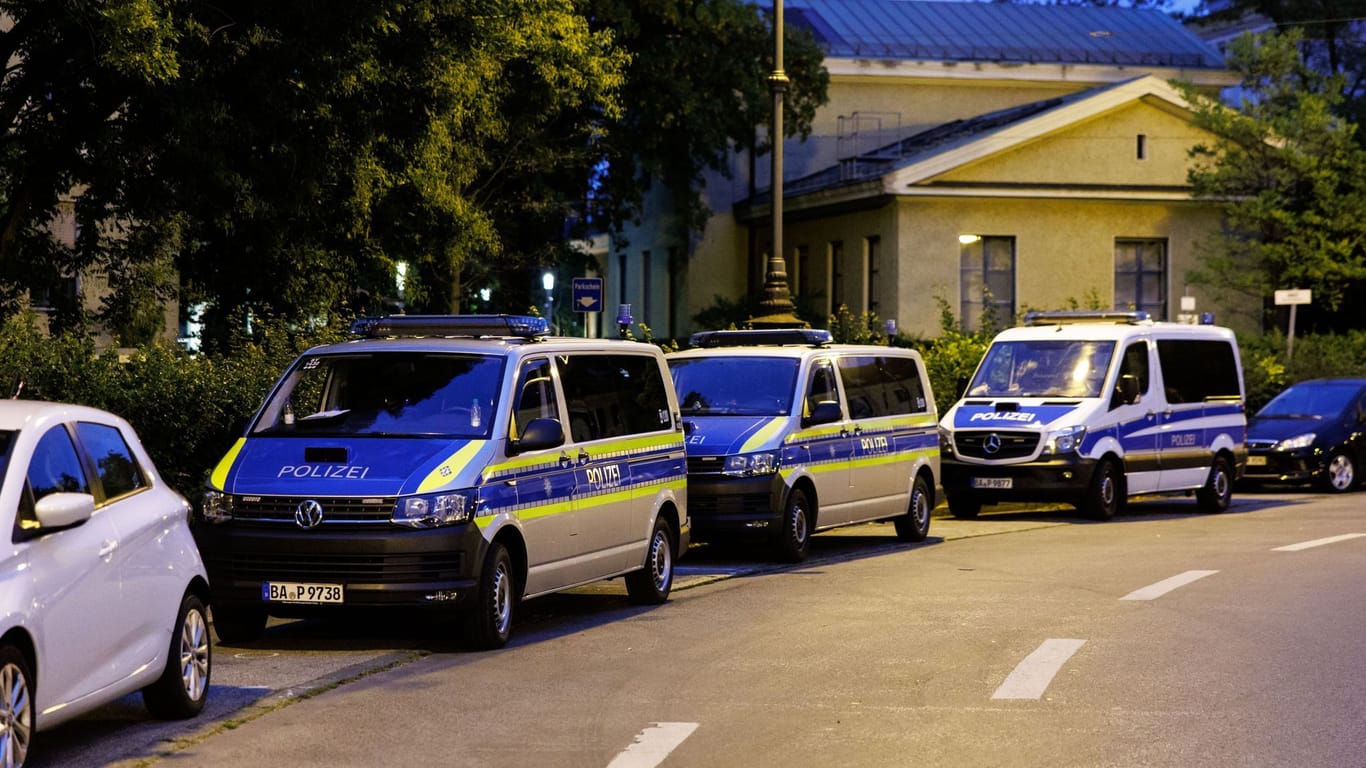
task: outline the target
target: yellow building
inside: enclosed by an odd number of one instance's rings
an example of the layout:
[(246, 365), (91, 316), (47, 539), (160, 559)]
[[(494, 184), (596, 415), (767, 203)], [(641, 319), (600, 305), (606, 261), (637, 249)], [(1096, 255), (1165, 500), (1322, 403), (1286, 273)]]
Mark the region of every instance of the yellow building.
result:
[[(1164, 13), (1126, 9), (875, 0), (787, 0), (788, 23), (810, 28), (826, 53), (830, 101), (816, 116), (811, 138), (785, 142), (783, 240), (789, 285), (803, 317), (819, 324), (841, 304), (895, 322), (902, 333), (937, 335), (940, 297), (971, 327), (989, 299), (1007, 319), (1024, 309), (1098, 305), (1142, 308), (1162, 319), (1183, 319), (1192, 305), (1236, 325), (1235, 307), (1218, 307), (1185, 284), (1185, 274), (1198, 264), (1197, 243), (1220, 228), (1217, 208), (1192, 199), (1187, 181), (1188, 148), (1208, 136), (1192, 126), (1189, 106), (1169, 81), (1183, 80), (1213, 94), (1236, 81), (1215, 51)], [(768, 159), (735, 155), (732, 178), (709, 178), (704, 193), (714, 215), (690, 244), (671, 241), (667, 201), (654, 200), (641, 227), (625, 233), (629, 245), (602, 258), (609, 307), (625, 301), (658, 335), (681, 336), (695, 330), (691, 318), (721, 297), (733, 300), (759, 292), (772, 239)]]

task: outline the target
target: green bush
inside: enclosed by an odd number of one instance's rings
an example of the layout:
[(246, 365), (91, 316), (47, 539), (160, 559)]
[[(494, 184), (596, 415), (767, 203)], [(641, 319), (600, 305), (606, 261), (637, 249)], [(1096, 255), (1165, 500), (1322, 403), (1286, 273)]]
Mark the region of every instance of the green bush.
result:
[(1309, 379), (1331, 377), (1366, 376), (1366, 331), (1356, 330), (1341, 334), (1313, 334), (1295, 337), (1292, 356), (1288, 356), (1287, 338), (1284, 333), (1276, 332), (1254, 337), (1239, 337), (1239, 344), (1243, 363), (1248, 413), (1253, 414), (1277, 394), (1291, 384)]

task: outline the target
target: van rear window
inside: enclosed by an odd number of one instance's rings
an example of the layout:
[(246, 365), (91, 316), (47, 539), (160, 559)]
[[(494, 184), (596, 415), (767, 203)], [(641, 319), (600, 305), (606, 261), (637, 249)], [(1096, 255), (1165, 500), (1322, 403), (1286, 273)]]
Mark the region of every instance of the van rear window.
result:
[(1168, 403), (1174, 404), (1203, 402), (1208, 400), (1241, 399), (1242, 395), (1237, 364), (1232, 345), (1227, 341), (1187, 339), (1159, 339), (1157, 343), (1159, 360)]

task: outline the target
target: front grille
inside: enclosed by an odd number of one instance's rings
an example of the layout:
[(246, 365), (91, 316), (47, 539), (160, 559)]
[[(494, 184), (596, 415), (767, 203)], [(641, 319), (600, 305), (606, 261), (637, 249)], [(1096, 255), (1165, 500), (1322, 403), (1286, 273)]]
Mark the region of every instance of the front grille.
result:
[(688, 497), (688, 511), (690, 516), (700, 518), (715, 518), (729, 516), (760, 516), (769, 513), (769, 495), (765, 493), (753, 494), (694, 494), (690, 493)]
[(233, 519), (240, 523), (272, 527), (277, 526), (296, 526), (295, 514), (300, 504), (310, 498), (320, 504), (323, 510), (321, 527), (338, 526), (356, 526), (389, 527), (396, 500), (391, 497), (348, 498), (344, 497), (299, 497), (239, 495), (233, 498)]
[(721, 474), (725, 463), (725, 456), (691, 456), (687, 458), (687, 473), (691, 475), (702, 474)]
[(1277, 444), (1278, 440), (1253, 439), (1249, 439), (1246, 444), (1249, 451), (1269, 451)]
[(214, 577), (232, 581), (290, 581), (336, 583), (401, 584), (451, 581), (461, 578), (462, 552), (457, 552), (377, 555), (363, 554), (310, 554), (293, 552), (286, 554), (264, 554), (235, 552), (211, 561), (209, 565)]
[[(1037, 451), (1040, 435), (1034, 432), (1015, 432), (980, 430), (955, 432), (953, 438), (957, 453), (963, 456), (988, 460), (1011, 460), (1031, 457)], [(987, 450), (987, 444), (993, 435), (999, 442), (999, 447), (993, 451)]]

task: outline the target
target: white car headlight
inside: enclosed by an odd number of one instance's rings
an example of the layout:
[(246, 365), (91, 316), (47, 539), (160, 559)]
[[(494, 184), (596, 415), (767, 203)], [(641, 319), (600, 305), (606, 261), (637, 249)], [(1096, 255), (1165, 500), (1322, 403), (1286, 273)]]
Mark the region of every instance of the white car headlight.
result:
[(724, 475), (735, 477), (748, 477), (775, 473), (778, 468), (778, 459), (776, 454), (771, 452), (762, 452), (758, 453), (735, 455), (727, 457), (723, 471)]
[(1276, 444), (1273, 450), (1280, 451), (1289, 451), (1309, 447), (1313, 444), (1316, 434), (1311, 432), (1303, 434), (1283, 440)]
[(1086, 426), (1077, 425), (1050, 432), (1044, 447), (1044, 454), (1060, 454), (1074, 452), (1079, 449), (1086, 433)]
[(479, 499), (476, 491), (468, 490), (453, 493), (413, 496), (399, 499), (391, 519), (396, 524), (417, 528), (431, 528), (467, 522), (473, 518)]

